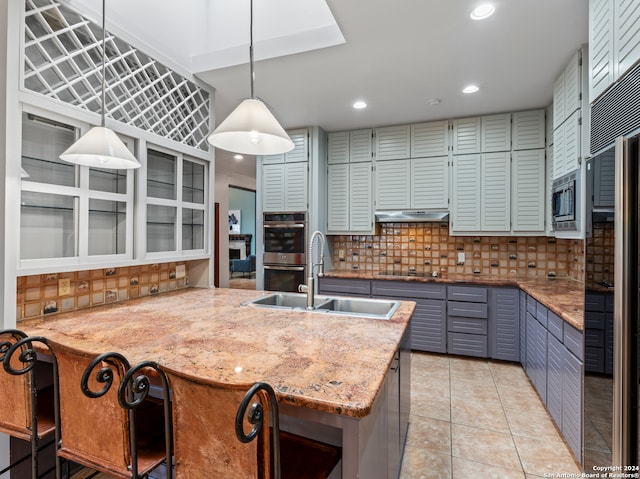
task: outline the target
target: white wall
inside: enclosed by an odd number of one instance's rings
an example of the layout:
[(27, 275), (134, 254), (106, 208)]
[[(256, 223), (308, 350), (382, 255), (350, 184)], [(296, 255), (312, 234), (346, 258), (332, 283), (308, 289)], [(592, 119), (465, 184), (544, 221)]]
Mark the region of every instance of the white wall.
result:
[[(220, 287), (229, 287), (229, 271), (227, 266), (229, 261), (228, 248), (228, 221), (227, 212), (229, 209), (229, 186), (235, 186), (249, 189), (256, 190), (255, 158), (246, 158), (242, 160), (227, 159), (229, 155), (221, 155), (216, 153), (215, 176), (215, 202), (219, 203), (220, 211), (220, 221), (218, 225), (220, 233)], [(259, 247), (256, 241), (256, 252)]]

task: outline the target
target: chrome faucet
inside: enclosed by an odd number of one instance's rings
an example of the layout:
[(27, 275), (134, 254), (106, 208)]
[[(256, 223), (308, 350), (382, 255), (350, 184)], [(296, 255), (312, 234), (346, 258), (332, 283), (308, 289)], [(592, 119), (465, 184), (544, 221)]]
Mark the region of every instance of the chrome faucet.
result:
[[(307, 293), (307, 304), (306, 309), (310, 310), (314, 308), (314, 298), (315, 290), (314, 269), (317, 265), (319, 267), (317, 276), (321, 278), (324, 274), (324, 259), (325, 237), (323, 233), (319, 231), (314, 231), (308, 244), (307, 259), (307, 284), (299, 284), (298, 291), (301, 293)], [(321, 244), (320, 259), (319, 263), (313, 263), (313, 244), (317, 236), (320, 240)]]

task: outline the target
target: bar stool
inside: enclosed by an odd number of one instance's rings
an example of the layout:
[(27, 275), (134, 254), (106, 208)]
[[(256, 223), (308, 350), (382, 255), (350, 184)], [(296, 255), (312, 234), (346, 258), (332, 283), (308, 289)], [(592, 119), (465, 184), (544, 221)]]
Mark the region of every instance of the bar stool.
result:
[(189, 479), (197, 477), (247, 479), (326, 479), (341, 458), (341, 448), (279, 431), (278, 405), (274, 391), (268, 384), (238, 385), (223, 384), (194, 377), (161, 365), (171, 389), (174, 450), (176, 479)]
[[(0, 376), (0, 432), (31, 443), (31, 477), (35, 479), (39, 477), (39, 451), (54, 444), (55, 420), (53, 373), (51, 373), (50, 382), (37, 370), (41, 367), (32, 343), (39, 338), (28, 338), (24, 332), (14, 329), (0, 330), (0, 360), (3, 366)], [(26, 455), (0, 471), (0, 476), (9, 470), (13, 470), (30, 457)], [(51, 472), (52, 468), (43, 472), (43, 475)]]
[(139, 396), (133, 388), (145, 386), (140, 384), (132, 385), (123, 383), (124, 375), (131, 365), (122, 354), (110, 352), (97, 357), (56, 342), (49, 342), (57, 363), (59, 389), (59, 428), (60, 440), (57, 454), (61, 457), (121, 479), (135, 479), (144, 477), (166, 459), (166, 447), (164, 410), (169, 408), (168, 404), (163, 405), (163, 401), (144, 396), (143, 400), (138, 400)]

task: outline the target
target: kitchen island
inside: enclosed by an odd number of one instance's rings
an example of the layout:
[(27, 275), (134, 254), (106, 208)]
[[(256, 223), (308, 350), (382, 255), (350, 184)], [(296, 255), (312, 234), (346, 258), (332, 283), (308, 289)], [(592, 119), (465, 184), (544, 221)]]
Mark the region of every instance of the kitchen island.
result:
[(403, 301), (390, 321), (326, 313), (262, 308), (242, 303), (260, 296), (260, 292), (228, 289), (192, 289), (18, 323), (18, 327), (30, 335), (39, 335), (97, 355), (107, 351), (121, 351), (133, 364), (145, 360), (152, 360), (192, 375), (222, 382), (237, 383), (267, 382), (275, 389), (280, 406), (283, 428), (339, 444), (343, 447), (342, 478), (387, 477), (386, 467), (382, 471), (381, 465), (398, 460), (383, 461), (382, 452), (387, 446), (380, 436), (393, 432), (388, 420), (399, 405), (388, 406), (388, 399), (399, 396), (399, 389), (408, 390), (408, 365), (404, 368), (407, 375), (404, 381), (391, 377), (400, 367), (403, 342), (415, 304)]

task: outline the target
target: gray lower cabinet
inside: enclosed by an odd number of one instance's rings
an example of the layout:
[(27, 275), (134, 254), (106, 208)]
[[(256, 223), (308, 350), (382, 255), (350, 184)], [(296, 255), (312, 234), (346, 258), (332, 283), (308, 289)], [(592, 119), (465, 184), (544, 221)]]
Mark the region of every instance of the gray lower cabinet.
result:
[(320, 277), (318, 284), (318, 293), (322, 294), (350, 296), (370, 296), (371, 292), (371, 281), (366, 280), (339, 278), (334, 278)]
[(447, 352), (454, 354), (482, 357), (488, 357), (488, 341), (487, 337), (488, 329), (488, 289), (483, 287), (463, 286), (455, 286), (449, 285), (447, 289)]
[(519, 288), (494, 287), (489, 289), (489, 354), (491, 358), (495, 359), (519, 362), (520, 358), (520, 292)]
[(527, 311), (526, 306), (527, 294), (523, 291), (519, 290), (519, 295), (519, 350), (519, 361), (526, 370), (526, 356), (527, 352), (526, 335), (527, 329), (526, 325)]
[(446, 327), (447, 287), (443, 284), (396, 281), (374, 280), (371, 287), (373, 297), (388, 297), (400, 300), (408, 300), (417, 302), (411, 323), (410, 346), (412, 350), (446, 353), (447, 349), (446, 338)]
[(581, 461), (582, 449), (582, 420), (583, 363), (584, 333), (578, 330), (528, 295), (526, 305), (526, 357), (525, 370), (552, 417), (579, 461)]
[(585, 345), (584, 354), (584, 366), (586, 371), (602, 374), (613, 374), (613, 293), (603, 293), (590, 291), (586, 291), (585, 296), (585, 302), (584, 323), (585, 327), (584, 338)]

